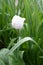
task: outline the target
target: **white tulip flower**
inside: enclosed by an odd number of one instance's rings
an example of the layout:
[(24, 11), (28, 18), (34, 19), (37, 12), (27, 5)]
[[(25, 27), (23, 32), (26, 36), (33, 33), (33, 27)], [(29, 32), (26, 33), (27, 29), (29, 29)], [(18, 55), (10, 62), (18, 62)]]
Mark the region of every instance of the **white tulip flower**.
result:
[(24, 24), (25, 18), (23, 18), (17, 15), (15, 15), (12, 19), (12, 23), (11, 24), (13, 28), (18, 29), (22, 29), (22, 28)]

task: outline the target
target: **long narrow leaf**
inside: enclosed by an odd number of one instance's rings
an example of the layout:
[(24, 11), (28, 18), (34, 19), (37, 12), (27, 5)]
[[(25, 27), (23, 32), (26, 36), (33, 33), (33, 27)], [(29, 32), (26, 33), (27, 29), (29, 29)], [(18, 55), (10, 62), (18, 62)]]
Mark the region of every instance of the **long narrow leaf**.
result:
[(39, 43), (35, 43), (37, 42), (35, 41), (30, 37), (26, 37), (24, 38), (19, 41), (10, 49), (9, 53), (11, 53), (15, 50), (21, 45), (25, 42), (27, 41), (31, 41), (36, 44), (38, 48), (39, 48), (42, 53), (43, 51), (38, 44)]

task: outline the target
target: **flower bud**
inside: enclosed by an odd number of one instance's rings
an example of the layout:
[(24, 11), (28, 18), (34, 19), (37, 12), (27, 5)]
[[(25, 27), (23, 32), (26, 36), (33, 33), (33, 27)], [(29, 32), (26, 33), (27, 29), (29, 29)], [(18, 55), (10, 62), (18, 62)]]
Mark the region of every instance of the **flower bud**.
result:
[(18, 29), (22, 29), (22, 28), (24, 24), (25, 18), (23, 18), (19, 16), (15, 15), (12, 19), (12, 23), (11, 24), (13, 28)]

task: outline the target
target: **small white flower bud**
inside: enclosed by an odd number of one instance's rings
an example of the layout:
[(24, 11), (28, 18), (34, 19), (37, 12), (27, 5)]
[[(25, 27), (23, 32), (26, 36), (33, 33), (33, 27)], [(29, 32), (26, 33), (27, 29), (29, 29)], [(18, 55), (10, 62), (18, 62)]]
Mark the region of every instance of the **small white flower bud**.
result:
[(24, 24), (25, 18), (23, 18), (19, 16), (15, 15), (12, 19), (12, 23), (11, 24), (13, 28), (18, 29), (22, 29), (22, 28)]
[(17, 8), (18, 4), (18, 0), (15, 0), (15, 5)]

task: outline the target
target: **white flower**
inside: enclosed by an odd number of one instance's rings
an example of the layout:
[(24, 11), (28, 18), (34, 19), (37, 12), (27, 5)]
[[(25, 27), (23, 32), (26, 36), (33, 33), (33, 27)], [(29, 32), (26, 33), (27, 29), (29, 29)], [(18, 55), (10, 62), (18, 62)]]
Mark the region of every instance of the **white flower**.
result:
[(18, 4), (18, 0), (15, 0), (15, 5), (17, 8)]
[(13, 28), (18, 29), (22, 29), (22, 28), (24, 24), (25, 18), (23, 18), (19, 16), (15, 15), (12, 19), (12, 23), (11, 24)]

